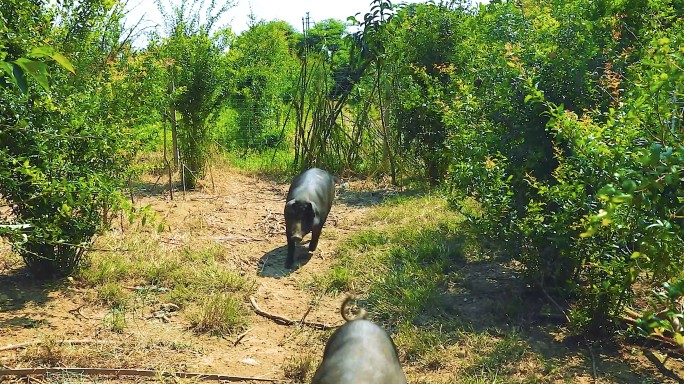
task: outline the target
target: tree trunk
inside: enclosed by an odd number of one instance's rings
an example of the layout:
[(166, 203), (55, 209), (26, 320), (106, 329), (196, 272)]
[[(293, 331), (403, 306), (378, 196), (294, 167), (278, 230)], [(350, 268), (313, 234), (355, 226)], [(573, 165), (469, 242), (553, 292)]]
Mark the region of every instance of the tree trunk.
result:
[[(175, 106), (175, 103), (172, 101), (170, 105), (170, 121), (171, 125), (172, 141), (173, 159), (174, 169), (178, 169), (179, 165), (179, 150), (178, 146), (177, 123), (177, 118)], [(172, 95), (175, 90), (175, 83), (173, 79), (169, 87), (169, 94)]]
[(383, 106), (382, 99), (381, 73), (381, 64), (378, 64), (377, 69), (377, 75), (376, 80), (378, 92), (378, 102), (380, 110), (381, 123), (382, 127), (383, 135), (383, 143), (384, 151), (390, 163), (390, 167), (391, 181), (393, 185), (397, 185), (396, 174), (396, 165), (394, 155), (390, 143), (390, 136), (386, 121), (385, 111)]

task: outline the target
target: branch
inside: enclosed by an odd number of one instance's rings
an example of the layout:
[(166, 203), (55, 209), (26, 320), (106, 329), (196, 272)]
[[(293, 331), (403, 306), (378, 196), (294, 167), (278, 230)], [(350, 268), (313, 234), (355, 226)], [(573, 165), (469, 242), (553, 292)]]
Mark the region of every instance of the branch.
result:
[(644, 351), (644, 356), (650, 361), (659, 369), (661, 373), (668, 377), (673, 379), (679, 383), (684, 383), (684, 381), (677, 373), (670, 369), (665, 366), (664, 362), (659, 359), (653, 352), (649, 351)]
[(541, 291), (544, 296), (559, 310), (566, 321), (567, 323), (571, 322), (569, 317), (565, 311), (551, 296), (545, 289), (542, 282), (541, 281), (537, 281), (537, 285), (538, 287)]
[(295, 325), (300, 324), (316, 329), (322, 330), (326, 330), (333, 329), (339, 327), (339, 325), (332, 325), (314, 322), (302, 321), (298, 321), (292, 320), (282, 316), (270, 314), (260, 309), (253, 297), (250, 297), (250, 302), (255, 312), (259, 315), (267, 318), (272, 320), (278, 324), (283, 325)]
[(9, 369), (0, 369), (0, 377), (5, 376), (19, 376), (42, 375), (50, 373), (68, 373), (81, 374), (91, 376), (99, 375), (130, 376), (159, 377), (159, 376), (185, 378), (193, 378), (201, 380), (221, 380), (233, 382), (244, 381), (277, 382), (283, 382), (283, 380), (262, 378), (234, 376), (219, 374), (193, 373), (183, 372), (167, 372), (151, 370), (127, 369), (89, 368), (61, 367), (54, 367), (52, 368), (31, 368)]
[[(641, 335), (646, 339), (652, 341), (656, 341), (661, 343), (670, 348), (671, 351), (679, 355), (680, 359), (684, 351), (684, 346), (678, 344), (675, 339), (661, 334), (652, 334), (650, 335)], [(643, 316), (636, 311), (630, 308), (625, 308), (625, 314), (622, 315), (620, 319), (626, 324), (635, 328), (637, 328), (638, 324), (637, 320)]]

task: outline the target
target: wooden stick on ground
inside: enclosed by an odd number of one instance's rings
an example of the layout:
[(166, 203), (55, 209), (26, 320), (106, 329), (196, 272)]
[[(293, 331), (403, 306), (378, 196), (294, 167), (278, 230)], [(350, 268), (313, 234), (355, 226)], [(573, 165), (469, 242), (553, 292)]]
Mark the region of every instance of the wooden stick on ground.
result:
[(233, 346), (237, 346), (237, 345), (247, 334), (249, 332), (253, 329), (251, 327), (244, 332), (240, 334), (235, 338), (237, 339), (233, 342)]
[(339, 327), (339, 325), (331, 325), (322, 323), (305, 321), (301, 322), (289, 319), (285, 317), (268, 313), (259, 308), (254, 297), (250, 297), (250, 302), (255, 312), (259, 315), (267, 318), (272, 320), (277, 323), (283, 325), (295, 325), (300, 324), (316, 329), (322, 330), (326, 330), (333, 329)]
[(51, 368), (31, 368), (9, 369), (0, 369), (0, 377), (7, 376), (20, 376), (43, 375), (50, 373), (64, 373), (81, 374), (90, 376), (101, 375), (126, 376), (133, 376), (156, 377), (160, 376), (184, 378), (194, 378), (202, 380), (220, 380), (232, 382), (249, 381), (274, 382), (281, 382), (284, 380), (263, 378), (234, 376), (219, 374), (193, 373), (185, 372), (166, 372), (150, 370), (128, 369), (87, 368), (65, 367), (55, 367)]
[(551, 296), (545, 289), (541, 281), (538, 281), (537, 284), (544, 296), (561, 312), (563, 316), (567, 323), (571, 322), (569, 317), (565, 311)]

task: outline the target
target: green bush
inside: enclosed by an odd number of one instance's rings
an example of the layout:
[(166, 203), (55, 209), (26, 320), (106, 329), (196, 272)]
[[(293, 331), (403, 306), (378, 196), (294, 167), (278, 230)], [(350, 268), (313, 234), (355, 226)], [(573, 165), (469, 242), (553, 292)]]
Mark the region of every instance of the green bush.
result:
[[(6, 84), (0, 84), (0, 195), (4, 204), (11, 208), (11, 215), (2, 219), (23, 227), (21, 231), (3, 231), (2, 235), (8, 237), (31, 270), (39, 277), (68, 275), (82, 260), (95, 234), (105, 228), (113, 212), (120, 208), (120, 188), (125, 180), (128, 164), (135, 156), (141, 141), (133, 130), (135, 126), (148, 123), (159, 117), (152, 113), (141, 114), (135, 107), (154, 105), (157, 99), (143, 96), (147, 93), (155, 94), (154, 62), (150, 62), (145, 54), (132, 58), (103, 60), (117, 48), (122, 58), (130, 53), (127, 46), (120, 45), (117, 34), (107, 34), (107, 27), (118, 26), (123, 15), (117, 4), (88, 4), (87, 22), (72, 15), (86, 11), (73, 4), (53, 8), (33, 2), (17, 0), (3, 5), (0, 32), (0, 57), (6, 64), (35, 53), (30, 49), (51, 40), (50, 52), (62, 52), (71, 59), (76, 75), (71, 75), (60, 67), (35, 64), (43, 77), (38, 82), (41, 86), (28, 82), (25, 94)], [(65, 58), (59, 57), (60, 65), (67, 62)], [(48, 89), (48, 69), (51, 83)]]
[(682, 42), (682, 3), (674, 0), (656, 3), (616, 3), (550, 2), (494, 3), (481, 7), (477, 16), (468, 20), (473, 31), (469, 45), (461, 46), (472, 55), (474, 78), (454, 72), (455, 95), (443, 119), (449, 128), (454, 158), (450, 165), (449, 181), (453, 188), (452, 201), (457, 208), (467, 195), (477, 200), (481, 209), (470, 215), (482, 231), (502, 242), (512, 257), (521, 261), (529, 282), (569, 301), (575, 330), (609, 331), (632, 302), (636, 283), (654, 287), (681, 275), (682, 235), (680, 215), (684, 195), (681, 182), (681, 101), (683, 52), (677, 42)]

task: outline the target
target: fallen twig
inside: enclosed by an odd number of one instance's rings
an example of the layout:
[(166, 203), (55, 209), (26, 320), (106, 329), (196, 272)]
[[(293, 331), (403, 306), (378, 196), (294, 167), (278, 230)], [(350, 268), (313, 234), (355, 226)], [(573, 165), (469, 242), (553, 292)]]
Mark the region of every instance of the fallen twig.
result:
[(53, 368), (32, 368), (10, 369), (0, 369), (0, 377), (5, 376), (19, 376), (42, 375), (50, 373), (67, 373), (80, 374), (92, 376), (97, 375), (134, 376), (155, 377), (162, 376), (167, 377), (190, 378), (194, 378), (202, 380), (221, 380), (233, 382), (244, 381), (281, 382), (284, 380), (263, 378), (234, 376), (219, 374), (196, 373), (182, 372), (167, 372), (151, 370), (129, 369), (86, 368), (66, 367), (55, 367)]
[(537, 284), (544, 296), (557, 308), (562, 314), (567, 323), (571, 322), (569, 317), (565, 311), (550, 295), (545, 289), (543, 285), (544, 284), (539, 283)]
[(644, 351), (644, 356), (656, 366), (661, 373), (670, 378), (673, 379), (679, 383), (684, 383), (684, 379), (681, 378), (677, 373), (670, 369), (666, 367), (664, 361), (661, 361), (653, 352), (649, 351)]
[(248, 236), (241, 234), (229, 234), (224, 236), (216, 236), (212, 238), (218, 242), (222, 242), (226, 243), (233, 242), (242, 243), (253, 242), (264, 241), (265, 239)]
[(306, 320), (305, 319), (308, 315), (313, 307), (312, 305), (309, 305), (306, 311), (302, 317), (299, 322), (302, 323)]
[(315, 329), (326, 330), (333, 329), (339, 327), (339, 325), (332, 325), (314, 322), (303, 321), (301, 322), (289, 319), (285, 317), (277, 315), (270, 314), (260, 309), (253, 297), (250, 297), (250, 302), (255, 312), (259, 315), (270, 319), (279, 324), (284, 325), (294, 325), (301, 324)]
[(305, 319), (313, 308), (314, 305), (318, 305), (318, 304), (322, 298), (324, 293), (324, 291), (321, 291), (317, 298), (316, 297), (315, 303), (310, 303), (306, 311), (302, 317), (299, 322), (301, 323), (305, 321)]
[(68, 311), (71, 313), (71, 314), (78, 318), (78, 316), (79, 316), (84, 319), (88, 320), (89, 318), (82, 314), (81, 309), (86, 305), (84, 304), (74, 309)]
[(158, 240), (160, 241), (160, 242), (173, 245), (181, 245), (182, 243), (181, 241), (174, 239), (166, 239), (162, 238)]
[(234, 347), (235, 346), (246, 336), (248, 332), (250, 332), (252, 328), (249, 328), (244, 332), (238, 335), (236, 339), (233, 343)]
[[(54, 342), (57, 344), (70, 344), (74, 345), (93, 344), (110, 344), (115, 343), (114, 341), (98, 340), (89, 340), (61, 340)], [(13, 345), (9, 345), (0, 348), (0, 352), (18, 349), (36, 345), (40, 345), (46, 343), (43, 341), (35, 341), (31, 342), (27, 342), (19, 344)]]

